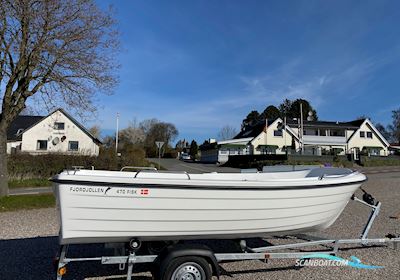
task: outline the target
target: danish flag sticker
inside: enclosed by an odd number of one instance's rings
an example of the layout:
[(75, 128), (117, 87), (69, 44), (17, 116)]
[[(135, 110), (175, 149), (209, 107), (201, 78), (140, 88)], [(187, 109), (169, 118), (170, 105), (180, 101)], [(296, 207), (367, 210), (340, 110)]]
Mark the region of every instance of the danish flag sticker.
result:
[(148, 195), (149, 194), (149, 190), (147, 189), (141, 189), (140, 192), (141, 195)]

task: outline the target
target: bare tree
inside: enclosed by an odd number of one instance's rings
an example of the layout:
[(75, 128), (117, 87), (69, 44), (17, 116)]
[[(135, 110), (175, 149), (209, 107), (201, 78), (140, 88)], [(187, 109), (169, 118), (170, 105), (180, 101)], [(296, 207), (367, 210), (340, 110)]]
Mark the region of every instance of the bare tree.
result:
[(142, 128), (138, 125), (136, 120), (129, 122), (128, 127), (125, 128), (120, 131), (119, 139), (121, 144), (127, 143), (132, 144), (139, 144), (144, 142), (145, 138), (145, 134)]
[(99, 125), (95, 125), (90, 128), (89, 129), (90, 134), (98, 139), (100, 139), (101, 129)]
[(42, 100), (41, 104), (48, 109), (61, 104), (66, 104), (70, 110), (76, 108), (75, 112), (86, 112), (94, 110), (93, 101), (94, 94), (99, 91), (108, 92), (114, 85), (116, 80), (112, 70), (116, 67), (113, 58), (118, 46), (117, 33), (114, 29), (114, 22), (109, 12), (102, 11), (96, 5), (94, 0), (2, 0), (0, 7), (0, 84), (5, 85), (0, 88), (2, 107), (2, 112), (0, 118), (0, 197), (8, 194), (7, 176), (6, 141), (7, 130), (11, 123), (25, 107), (26, 101), (34, 96)]
[(238, 134), (235, 128), (231, 126), (227, 125), (223, 126), (225, 127), (222, 127), (218, 134), (218, 140), (224, 140), (231, 139)]

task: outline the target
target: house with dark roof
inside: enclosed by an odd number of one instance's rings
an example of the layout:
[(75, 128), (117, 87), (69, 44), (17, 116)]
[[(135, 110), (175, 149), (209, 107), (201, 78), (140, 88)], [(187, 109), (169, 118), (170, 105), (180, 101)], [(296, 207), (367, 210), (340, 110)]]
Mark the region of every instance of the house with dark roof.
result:
[(101, 141), (94, 136), (81, 124), (63, 109), (58, 109), (45, 116), (18, 116), (11, 124), (7, 132), (7, 153), (23, 152), (33, 154), (46, 154), (50, 153), (73, 154), (80, 154), (93, 156), (97, 156), (99, 152), (99, 148)]
[(389, 155), (389, 143), (375, 127), (369, 119), (363, 119), (346, 122), (318, 121), (303, 121), (302, 128), (299, 120), (295, 119), (291, 119), (286, 122), (279, 118), (274, 120), (262, 120), (251, 126), (244, 127), (233, 139), (221, 141), (215, 143), (212, 151), (206, 147), (201, 147), (201, 154), (207, 155), (201, 159), (204, 161), (214, 161), (222, 163), (227, 161), (229, 156), (241, 154), (275, 154), (296, 153), (312, 155), (318, 155), (331, 154), (339, 155), (352, 154), (355, 159), (361, 154), (380, 156), (385, 156)]

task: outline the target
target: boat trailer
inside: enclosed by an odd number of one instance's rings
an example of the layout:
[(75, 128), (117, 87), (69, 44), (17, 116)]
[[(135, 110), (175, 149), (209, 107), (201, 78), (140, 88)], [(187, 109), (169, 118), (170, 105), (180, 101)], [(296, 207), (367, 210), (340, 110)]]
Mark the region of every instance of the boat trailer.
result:
[[(103, 264), (118, 264), (120, 270), (127, 270), (127, 280), (133, 280), (133, 269), (135, 264), (144, 263), (153, 263), (155, 268), (155, 279), (168, 280), (183, 279), (210, 280), (213, 274), (219, 279), (220, 273), (219, 262), (246, 260), (261, 260), (266, 262), (270, 259), (299, 259), (311, 254), (336, 255), (340, 249), (340, 245), (345, 244), (359, 244), (366, 246), (386, 243), (390, 243), (394, 244), (394, 249), (397, 249), (397, 242), (400, 242), (400, 238), (398, 234), (388, 234), (382, 238), (368, 238), (368, 234), (375, 220), (378, 215), (382, 204), (374, 199), (370, 194), (361, 189), (364, 193), (362, 199), (360, 199), (353, 195), (352, 200), (369, 207), (371, 211), (368, 219), (358, 239), (329, 239), (302, 234), (286, 236), (282, 238), (304, 241), (294, 243), (253, 248), (246, 245), (245, 239), (239, 242), (241, 252), (235, 253), (215, 253), (210, 249), (203, 245), (189, 244), (176, 244), (167, 247), (158, 254), (139, 255), (135, 249), (140, 247), (140, 241), (132, 239), (129, 246), (131, 249), (128, 254), (123, 254), (120, 246), (115, 247), (116, 254), (112, 256), (106, 256), (82, 258), (73, 258), (67, 257), (69, 245), (61, 245), (59, 253), (56, 257), (57, 280), (61, 280), (63, 276), (67, 273), (66, 265), (73, 262), (94, 261), (99, 261)], [(314, 251), (302, 251), (301, 249), (314, 246), (323, 246), (330, 250)], [(299, 249), (296, 252), (283, 250)]]

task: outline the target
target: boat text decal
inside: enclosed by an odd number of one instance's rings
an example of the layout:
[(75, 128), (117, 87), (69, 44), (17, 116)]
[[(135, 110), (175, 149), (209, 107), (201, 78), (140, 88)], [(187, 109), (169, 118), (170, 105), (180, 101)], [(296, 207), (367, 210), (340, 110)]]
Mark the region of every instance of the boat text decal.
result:
[(145, 196), (149, 195), (149, 189), (145, 188), (128, 188), (110, 187), (106, 187), (86, 186), (71, 186), (69, 189), (70, 192), (75, 193), (81, 193), (102, 194), (108, 196)]

